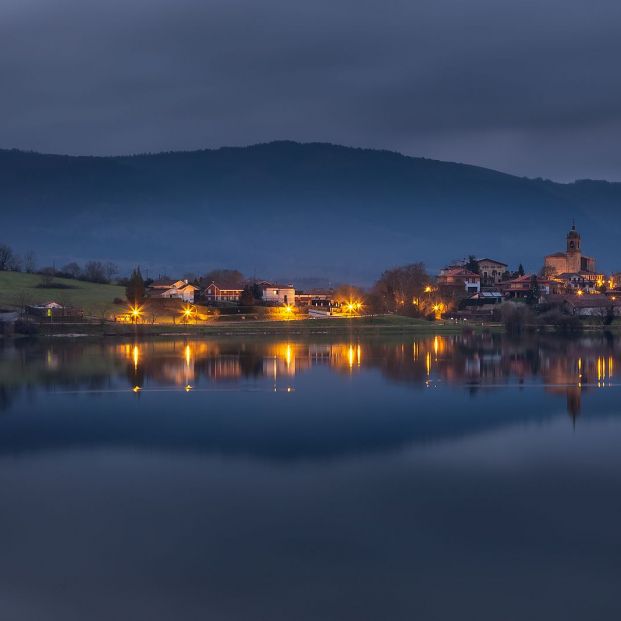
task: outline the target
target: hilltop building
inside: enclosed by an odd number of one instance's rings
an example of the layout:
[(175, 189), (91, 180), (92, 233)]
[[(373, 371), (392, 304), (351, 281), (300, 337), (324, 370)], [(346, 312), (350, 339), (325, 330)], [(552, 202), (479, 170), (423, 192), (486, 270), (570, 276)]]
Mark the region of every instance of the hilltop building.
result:
[(487, 258), (477, 260), (478, 269), (482, 285), (494, 285), (500, 283), (508, 271), (508, 265), (499, 261)]
[(566, 237), (567, 244), (565, 252), (559, 252), (545, 256), (544, 268), (545, 274), (549, 276), (565, 274), (580, 274), (585, 276), (592, 275), (588, 280), (596, 280), (595, 268), (595, 259), (582, 254), (581, 247), (581, 237), (574, 224)]

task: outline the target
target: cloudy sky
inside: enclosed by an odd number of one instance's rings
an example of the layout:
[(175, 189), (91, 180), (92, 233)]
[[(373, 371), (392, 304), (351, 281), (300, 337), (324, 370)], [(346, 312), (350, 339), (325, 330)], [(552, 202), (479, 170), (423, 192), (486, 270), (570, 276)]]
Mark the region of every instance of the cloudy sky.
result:
[(621, 2), (615, 0), (401, 0), (63, 0), (1, 0), (0, 5), (0, 146), (76, 154), (111, 154), (240, 145), (277, 139), (314, 140), (398, 150), (407, 154), (479, 164), (518, 174), (565, 180), (587, 177), (621, 180), (621, 81), (619, 77)]

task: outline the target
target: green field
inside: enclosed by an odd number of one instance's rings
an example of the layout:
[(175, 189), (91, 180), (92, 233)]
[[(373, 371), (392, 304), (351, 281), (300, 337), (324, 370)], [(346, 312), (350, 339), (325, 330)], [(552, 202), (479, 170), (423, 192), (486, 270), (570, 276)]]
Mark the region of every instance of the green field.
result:
[(65, 289), (36, 287), (43, 282), (41, 276), (34, 274), (0, 271), (0, 308), (21, 308), (26, 305), (45, 303), (54, 301), (65, 306), (72, 306), (80, 308), (88, 315), (100, 317), (104, 314), (118, 313), (120, 307), (113, 304), (114, 298), (125, 298), (125, 288), (120, 286), (91, 283), (70, 279), (54, 278), (53, 282), (72, 287)]

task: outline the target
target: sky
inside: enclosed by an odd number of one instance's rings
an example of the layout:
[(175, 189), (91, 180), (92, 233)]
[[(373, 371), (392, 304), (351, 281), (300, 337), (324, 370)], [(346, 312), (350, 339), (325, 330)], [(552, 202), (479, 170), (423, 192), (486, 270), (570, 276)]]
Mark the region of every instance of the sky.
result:
[(411, 155), (476, 164), (520, 175), (566, 181), (581, 178), (621, 180), (621, 81), (619, 77), (621, 2), (614, 0), (405, 0), (115, 0), (1, 0), (0, 11), (0, 147), (58, 153), (107, 155), (240, 145), (283, 139), (318, 141), (395, 150)]

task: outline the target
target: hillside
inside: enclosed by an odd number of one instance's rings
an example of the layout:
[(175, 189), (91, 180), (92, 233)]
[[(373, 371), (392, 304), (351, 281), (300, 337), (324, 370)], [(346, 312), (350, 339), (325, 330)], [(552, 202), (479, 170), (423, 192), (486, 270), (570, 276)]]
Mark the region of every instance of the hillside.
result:
[(54, 282), (69, 288), (38, 288), (42, 281), (39, 275), (0, 271), (0, 308), (11, 308), (54, 301), (67, 305), (82, 308), (88, 315), (99, 316), (106, 312), (119, 312), (119, 306), (113, 304), (114, 298), (125, 299), (125, 288), (120, 286), (85, 282), (59, 278), (55, 278)]
[(570, 184), (521, 178), (473, 166), (403, 156), (393, 152), (347, 148), (328, 144), (279, 142), (248, 147), (116, 157), (75, 157), (0, 150), (0, 206), (3, 219), (0, 240), (21, 251), (34, 250), (40, 263), (112, 259), (126, 268), (139, 263), (153, 275), (228, 266), (269, 277), (326, 276), (336, 280), (371, 281), (387, 266), (423, 259), (434, 270), (449, 260), (471, 254), (502, 259), (514, 265), (522, 261), (528, 269), (539, 269), (544, 254), (562, 249), (566, 231), (574, 217), (583, 236), (583, 250), (597, 257), (603, 270), (621, 269), (621, 257), (617, 259), (616, 242), (621, 226), (621, 184), (586, 180)]

